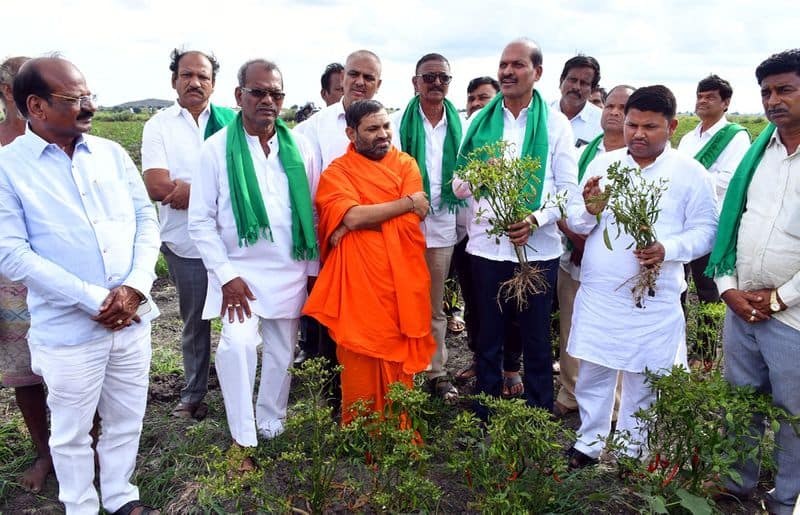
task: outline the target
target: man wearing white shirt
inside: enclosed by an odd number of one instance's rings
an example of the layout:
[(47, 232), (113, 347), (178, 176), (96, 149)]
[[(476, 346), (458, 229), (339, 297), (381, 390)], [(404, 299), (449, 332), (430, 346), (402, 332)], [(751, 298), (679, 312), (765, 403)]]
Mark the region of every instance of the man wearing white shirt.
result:
[[(784, 409), (792, 416), (800, 416), (800, 248), (800, 91), (800, 47), (773, 55), (761, 63), (756, 70), (764, 111), (770, 123), (759, 136), (743, 158), (729, 186), (720, 217), (719, 230), (707, 272), (714, 275), (721, 297), (727, 306), (723, 339), (725, 377), (731, 384), (751, 386), (760, 392), (771, 394), (774, 405)], [(789, 423), (782, 420), (775, 436), (775, 488), (767, 493), (767, 507), (771, 513), (782, 515), (797, 513), (797, 500), (800, 493), (800, 437)], [(728, 480), (727, 492), (744, 498), (752, 494), (759, 480), (759, 462), (758, 458), (735, 466), (741, 481)], [(764, 430), (762, 416), (753, 419), (750, 431), (759, 436)]]
[[(578, 468), (596, 463), (610, 429), (618, 373), (622, 371), (622, 391), (617, 429), (622, 434), (629, 430), (631, 437), (623, 452), (630, 456), (637, 456), (647, 438), (639, 429), (633, 413), (650, 405), (655, 395), (645, 381), (645, 369), (661, 374), (673, 367), (679, 347), (685, 342), (685, 325), (680, 304), (680, 294), (687, 287), (683, 275), (683, 264), (709, 251), (716, 231), (717, 213), (710, 175), (696, 161), (670, 148), (669, 139), (677, 125), (675, 97), (666, 87), (658, 85), (641, 88), (632, 93), (625, 106), (625, 147), (596, 157), (589, 165), (582, 183), (583, 198), (576, 195), (569, 201), (567, 223), (574, 232), (587, 235), (581, 267), (580, 287), (575, 298), (567, 352), (581, 361), (575, 392), (581, 419), (577, 442), (570, 451), (570, 468)], [(659, 240), (647, 248), (631, 250), (632, 237), (623, 231), (611, 241), (613, 250), (608, 249), (603, 240), (603, 230), (614, 221), (613, 216), (597, 198), (602, 192), (599, 184), (615, 161), (626, 167), (640, 168), (645, 181), (667, 180), (667, 188), (658, 204), (660, 212), (654, 230)], [(637, 307), (626, 284), (644, 266), (661, 265), (653, 296), (648, 296), (644, 307)], [(609, 226), (609, 234), (617, 233)]]
[[(306, 298), (308, 275), (318, 275), (318, 255), (312, 206), (318, 175), (305, 138), (293, 134), (279, 118), (284, 96), (282, 75), (274, 63), (258, 59), (246, 62), (239, 70), (235, 95), (241, 111), (229, 125), (207, 140), (202, 149), (201, 167), (194, 176), (190, 200), (188, 229), (208, 270), (208, 288), (203, 318), (222, 317), (222, 332), (215, 360), (223, 396), (229, 428), (235, 445), (250, 448), (257, 446), (257, 433), (269, 439), (283, 432), (290, 384), (288, 369), (291, 365), (301, 308)], [(257, 347), (263, 345), (260, 383), (254, 412), (252, 397), (258, 360)], [(248, 456), (241, 464), (240, 471), (250, 470), (255, 466)]]
[[(381, 61), (376, 54), (368, 50), (358, 50), (351, 53), (347, 58), (344, 65), (343, 88), (344, 92), (340, 102), (328, 106), (295, 127), (294, 131), (305, 137), (311, 145), (316, 169), (323, 172), (334, 159), (344, 154), (350, 142), (346, 134), (345, 110), (353, 103), (359, 100), (374, 98), (381, 84)], [(314, 319), (305, 317), (306, 329), (305, 354), (324, 356), (332, 367), (338, 364), (335, 343), (325, 329)], [(341, 395), (338, 374), (333, 374), (331, 395), (334, 411), (338, 410)], [(314, 349), (315, 338), (318, 346)]]
[(198, 51), (182, 51), (176, 48), (171, 55), (172, 85), (179, 97), (174, 105), (156, 114), (145, 123), (142, 140), (142, 163), (144, 181), (151, 199), (158, 202), (161, 226), (162, 252), (168, 264), (170, 278), (176, 287), (181, 317), (184, 324), (181, 338), (185, 383), (179, 403), (171, 413), (176, 417), (203, 419), (208, 409), (203, 400), (207, 392), (210, 358), (210, 321), (202, 318), (207, 286), (206, 271), (197, 249), (189, 236), (187, 228), (187, 212), (192, 175), (199, 168), (200, 150), (205, 139), (221, 128), (235, 116), (230, 109), (214, 106), (210, 102), (219, 65), (214, 57)]
[[(502, 366), (503, 350), (508, 327), (515, 318), (519, 322), (523, 353), (525, 397), (529, 405), (553, 410), (553, 393), (549, 323), (551, 305), (562, 244), (556, 225), (561, 213), (557, 207), (541, 208), (546, 198), (559, 192), (573, 193), (576, 188), (577, 169), (573, 135), (567, 118), (555, 109), (549, 108), (534, 87), (542, 72), (542, 53), (537, 44), (529, 39), (519, 39), (508, 44), (501, 55), (498, 72), (502, 92), (474, 116), (459, 153), (466, 155), (472, 150), (502, 139), (509, 143), (513, 157), (527, 155), (540, 159), (541, 167), (537, 172), (539, 199), (528, 216), (508, 228), (508, 235), (497, 238), (486, 234), (492, 212), (487, 200), (476, 201), (470, 196), (467, 208), (469, 222), (467, 251), (470, 255), (480, 328), (478, 332), (476, 391), (499, 397), (503, 386)], [(514, 246), (525, 246), (529, 262), (541, 269), (548, 286), (544, 292), (528, 296), (528, 305), (521, 310), (512, 302), (504, 302), (499, 306), (497, 300), (499, 285), (512, 277), (519, 263)], [(460, 197), (469, 195), (468, 186), (456, 179), (453, 186)], [(487, 414), (483, 406), (475, 405), (476, 411), (481, 417)], [(476, 222), (476, 213), (486, 213)]]
[(560, 86), (561, 98), (551, 104), (553, 108), (563, 113), (569, 120), (575, 137), (575, 147), (584, 146), (602, 132), (600, 121), (602, 109), (588, 101), (591, 91), (597, 88), (600, 80), (600, 66), (596, 59), (590, 56), (578, 55), (566, 61), (559, 80)]
[(125, 151), (114, 142), (87, 135), (95, 109), (94, 99), (77, 67), (59, 57), (29, 60), (20, 70), (14, 82), (14, 97), (18, 110), (28, 121), (27, 131), (0, 152), (0, 274), (27, 285), (31, 326), (28, 336), (32, 369), (46, 381), (51, 419), (50, 448), (59, 485), (59, 497), (69, 514), (97, 514), (100, 504), (94, 485), (95, 460), (90, 433), (96, 411), (102, 420), (102, 430), (96, 448), (103, 508), (107, 511), (139, 514), (149, 511), (139, 501), (139, 491), (130, 481), (135, 465), (147, 395), (150, 356), (150, 321), (158, 313), (149, 296), (159, 244), (157, 218), (135, 166)]
[[(554, 404), (554, 413), (560, 417), (576, 410), (578, 406), (574, 393), (578, 375), (580, 362), (567, 352), (574, 300), (580, 285), (580, 268), (586, 236), (572, 232), (564, 220), (560, 220), (557, 224), (569, 241), (568, 248), (561, 257), (557, 283), (557, 296), (559, 304), (559, 378), (560, 388)], [(624, 107), (634, 88), (625, 84), (611, 88), (602, 112), (601, 123), (603, 132), (585, 146), (578, 161), (578, 183), (582, 180), (588, 166), (598, 156), (625, 146), (623, 131), (624, 121)]]
[(381, 62), (377, 55), (368, 50), (359, 50), (350, 54), (345, 61), (343, 86), (344, 92), (341, 101), (326, 107), (310, 118), (297, 125), (294, 130), (306, 137), (313, 149), (317, 167), (324, 171), (333, 159), (344, 154), (350, 142), (346, 135), (345, 111), (353, 102), (364, 99), (372, 99), (377, 92), (381, 84)]
[[(729, 83), (716, 75), (711, 75), (698, 82), (696, 93), (696, 107), (695, 111), (701, 122), (691, 131), (682, 136), (677, 150), (697, 159), (709, 172), (714, 180), (718, 206), (721, 209), (729, 181), (742, 158), (750, 146), (750, 139), (746, 129), (739, 125), (728, 121), (725, 115), (729, 107), (733, 91)], [(692, 276), (699, 301), (703, 303), (714, 303), (719, 301), (719, 295), (713, 280), (703, 275), (708, 263), (709, 256), (705, 255), (693, 261), (686, 266), (686, 277)], [(706, 361), (713, 359), (714, 342), (708, 332), (702, 332), (699, 336)], [(714, 322), (708, 317), (702, 317), (702, 322), (710, 327)], [(681, 302), (686, 303), (685, 292)]]
[[(423, 56), (418, 60), (412, 80), (416, 94), (405, 109), (394, 114), (392, 120), (395, 126), (401, 149), (415, 158), (422, 174), (423, 184), (431, 206), (430, 212), (422, 223), (426, 244), (426, 260), (431, 278), (432, 333), (437, 345), (427, 375), (432, 393), (445, 400), (453, 400), (458, 397), (458, 392), (449, 379), (445, 370), (448, 352), (445, 342), (447, 319), (443, 305), (445, 284), (456, 239), (456, 212), (450, 206), (456, 202), (452, 188), (452, 179), (462, 135), (461, 121), (457, 108), (446, 98), (452, 77), (449, 62), (441, 54), (431, 53)], [(453, 197), (453, 202), (446, 201), (446, 197)]]

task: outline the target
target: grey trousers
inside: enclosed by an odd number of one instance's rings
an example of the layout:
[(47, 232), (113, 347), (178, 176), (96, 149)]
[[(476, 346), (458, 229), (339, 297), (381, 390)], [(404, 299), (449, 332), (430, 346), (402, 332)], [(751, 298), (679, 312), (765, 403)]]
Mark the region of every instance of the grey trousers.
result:
[(207, 393), (210, 362), (210, 321), (201, 319), (205, 301), (207, 288), (207, 271), (201, 259), (182, 258), (173, 253), (166, 245), (162, 245), (161, 250), (169, 266), (169, 277), (176, 287), (178, 295), (180, 316), (184, 324), (181, 337), (181, 344), (184, 367), (185, 385), (180, 394), (181, 402), (193, 404), (201, 402)]
[[(727, 308), (723, 336), (725, 378), (733, 385), (752, 385), (761, 392), (772, 394), (774, 404), (795, 416), (800, 415), (800, 332), (773, 318), (756, 324), (747, 323)], [(768, 494), (770, 511), (782, 515), (790, 515), (800, 493), (800, 438), (788, 424), (782, 423), (776, 437), (775, 459), (778, 469), (775, 478), (775, 489)], [(743, 480), (742, 486), (730, 482), (729, 487), (733, 492), (748, 493), (755, 489), (759, 475), (759, 461), (749, 460), (736, 467)], [(763, 433), (764, 429), (762, 417), (755, 417), (753, 429)]]

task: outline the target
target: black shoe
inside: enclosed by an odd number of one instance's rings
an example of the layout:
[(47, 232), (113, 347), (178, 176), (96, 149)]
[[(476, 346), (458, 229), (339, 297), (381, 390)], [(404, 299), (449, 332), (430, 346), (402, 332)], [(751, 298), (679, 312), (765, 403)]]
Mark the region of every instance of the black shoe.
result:
[(567, 452), (569, 470), (576, 470), (584, 468), (591, 465), (595, 465), (598, 463), (598, 459), (589, 456), (578, 450), (573, 445)]
[(309, 355), (304, 350), (300, 349), (297, 353), (294, 359), (293, 363), (294, 367), (300, 367), (308, 358), (309, 360)]

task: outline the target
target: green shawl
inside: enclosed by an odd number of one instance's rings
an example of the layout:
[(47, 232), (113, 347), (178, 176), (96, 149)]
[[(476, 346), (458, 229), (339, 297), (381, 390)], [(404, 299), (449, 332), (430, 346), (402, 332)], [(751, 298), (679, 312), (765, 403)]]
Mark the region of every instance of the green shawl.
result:
[(729, 184), (720, 216), (716, 240), (705, 273), (709, 277), (732, 275), (735, 268), (738, 233), (741, 216), (745, 209), (747, 192), (753, 176), (763, 156), (765, 150), (775, 129), (774, 125), (769, 123), (750, 147), (737, 168)]
[[(547, 124), (548, 108), (538, 91), (534, 90), (531, 104), (528, 109), (526, 127), (521, 154), (539, 160), (540, 166), (536, 172), (537, 184), (529, 184), (529, 188), (535, 188), (536, 193), (534, 202), (527, 207), (533, 212), (540, 207), (548, 152)], [(504, 106), (502, 93), (498, 93), (486, 106), (479, 111), (468, 129), (460, 150), (456, 167), (460, 168), (466, 164), (466, 157), (470, 152), (487, 144), (495, 143), (503, 138), (504, 124)]]
[[(422, 113), (420, 111), (420, 99), (417, 94), (408, 104), (403, 114), (400, 126), (400, 138), (402, 149), (415, 158), (422, 175), (424, 190), (431, 200), (430, 181), (426, 164), (426, 137)], [(449, 100), (444, 99), (444, 105), (447, 127), (442, 156), (442, 174), (440, 200), (440, 206), (447, 205), (450, 211), (454, 211), (458, 204), (457, 199), (452, 189), (452, 179), (462, 135), (461, 123), (457, 109)]]
[(602, 133), (594, 138), (584, 149), (578, 162), (578, 183), (580, 183), (590, 162), (596, 157), (598, 148), (604, 137), (604, 133)]
[[(226, 158), (231, 203), (239, 238), (239, 245), (254, 245), (260, 236), (273, 241), (267, 213), (258, 183), (240, 112), (227, 127)], [(316, 239), (310, 191), (304, 163), (289, 129), (279, 117), (275, 122), (275, 129), (278, 139), (278, 147), (279, 159), (288, 181), (292, 221), (292, 257), (296, 260), (309, 260), (318, 258), (318, 247)]]
[(729, 123), (715, 134), (697, 153), (693, 158), (701, 163), (707, 170), (716, 161), (733, 138), (738, 132), (748, 130), (744, 127), (734, 123)]
[(207, 139), (211, 136), (230, 123), (236, 117), (236, 112), (228, 108), (216, 106), (213, 104), (209, 104), (210, 110), (210, 115), (206, 127), (204, 135), (204, 139)]

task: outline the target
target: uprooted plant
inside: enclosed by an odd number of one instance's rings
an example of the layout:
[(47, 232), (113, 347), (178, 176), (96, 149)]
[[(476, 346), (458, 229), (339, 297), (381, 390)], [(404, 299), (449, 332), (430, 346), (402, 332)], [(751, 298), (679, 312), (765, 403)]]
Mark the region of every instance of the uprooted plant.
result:
[[(668, 181), (665, 177), (655, 181), (644, 180), (641, 169), (623, 166), (617, 160), (608, 167), (606, 178), (608, 182), (602, 195), (607, 201), (607, 208), (613, 216), (613, 222), (617, 228), (617, 239), (623, 231), (635, 240), (626, 248), (646, 249), (657, 241), (655, 226), (660, 212), (659, 201), (668, 187)], [(656, 284), (661, 268), (661, 264), (641, 267), (639, 273), (622, 284), (633, 283), (631, 290), (636, 307), (643, 308), (647, 296), (654, 297)], [(604, 243), (609, 250), (613, 250), (607, 226), (603, 230)], [(598, 222), (602, 215), (598, 214)]]
[[(486, 200), (491, 209), (491, 214), (480, 208), (476, 214), (476, 224), (485, 219), (489, 226), (486, 230), (487, 235), (494, 238), (496, 243), (500, 245), (502, 236), (507, 236), (509, 226), (524, 220), (536, 207), (538, 180), (536, 173), (541, 165), (540, 161), (529, 156), (513, 157), (511, 151), (512, 145), (505, 141), (501, 140), (495, 143), (485, 145), (474, 150), (466, 156), (466, 164), (456, 172), (457, 177), (467, 182), (476, 201)], [(541, 293), (545, 291), (548, 285), (541, 268), (529, 263), (525, 246), (514, 246), (519, 265), (513, 277), (501, 285), (498, 294), (498, 305), (505, 301), (515, 301), (518, 308), (523, 309), (527, 304), (528, 295)], [(564, 200), (563, 196), (557, 196), (551, 203), (562, 208)], [(531, 231), (535, 230), (536, 226), (531, 225)], [(545, 201), (541, 207), (545, 207)]]

